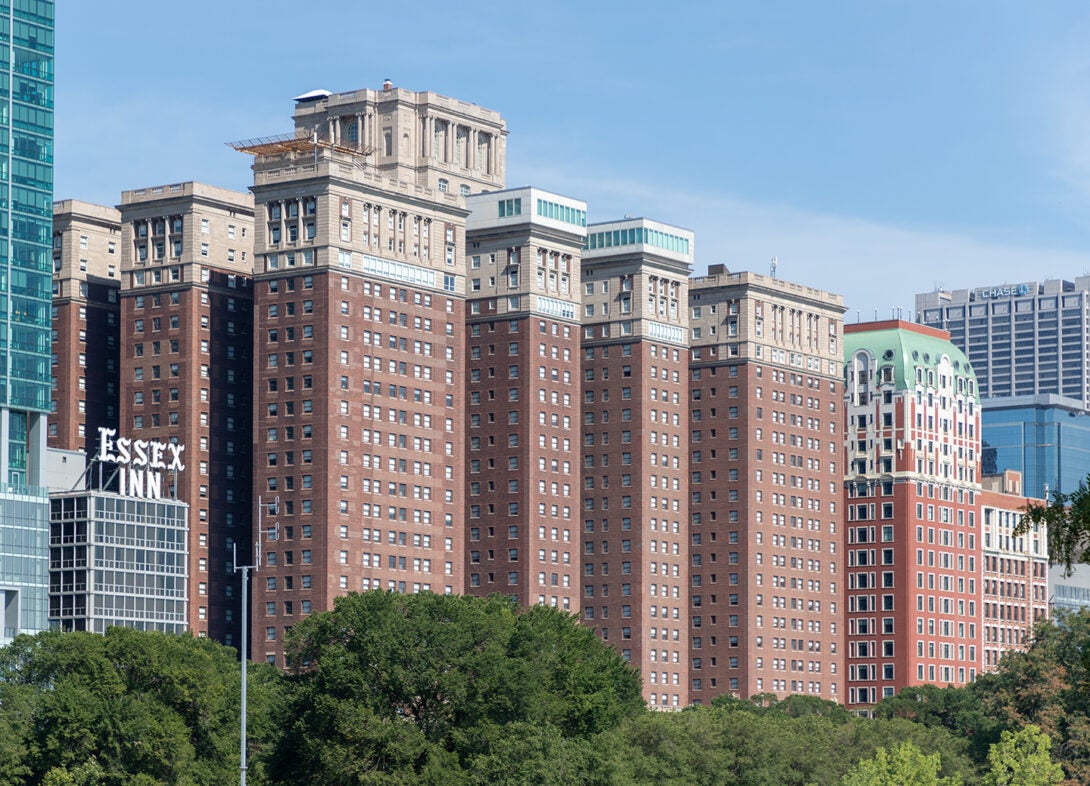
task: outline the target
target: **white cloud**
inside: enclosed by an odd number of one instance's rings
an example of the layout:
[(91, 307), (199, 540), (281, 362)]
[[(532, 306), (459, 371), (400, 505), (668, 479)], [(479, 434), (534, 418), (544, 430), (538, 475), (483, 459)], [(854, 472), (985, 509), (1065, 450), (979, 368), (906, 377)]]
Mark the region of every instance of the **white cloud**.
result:
[(916, 294), (940, 288), (954, 289), (1090, 275), (1090, 253), (1064, 249), (1019, 245), (968, 234), (899, 226), (773, 204), (753, 202), (727, 195), (661, 189), (643, 182), (541, 170), (529, 182), (587, 200), (590, 221), (602, 221), (626, 214), (654, 218), (691, 229), (696, 233), (696, 274), (703, 273), (709, 264), (724, 263), (729, 270), (768, 273), (771, 257), (778, 257), (778, 277), (844, 295), (848, 321), (873, 319), (877, 308), (879, 318), (888, 318), (897, 306), (907, 318)]

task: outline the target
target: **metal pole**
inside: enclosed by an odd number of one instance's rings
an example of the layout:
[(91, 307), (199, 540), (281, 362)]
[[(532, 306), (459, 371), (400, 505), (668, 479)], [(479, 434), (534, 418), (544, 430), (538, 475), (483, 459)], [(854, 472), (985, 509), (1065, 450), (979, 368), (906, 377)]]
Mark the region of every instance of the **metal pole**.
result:
[(234, 572), (242, 571), (242, 597), (241, 666), (240, 750), (240, 786), (246, 786), (247, 758), (247, 696), (248, 652), (248, 585), (251, 570), (258, 571), (260, 563), (260, 547), (262, 512), (263, 504), (260, 494), (258, 500), (258, 514), (257, 541), (254, 545), (254, 564), (242, 566), (237, 563), (237, 549), (233, 552)]
[(242, 571), (243, 584), (242, 589), (242, 622), (241, 645), (241, 749), (240, 786), (246, 786), (247, 758), (247, 673), (248, 615), (248, 583), (250, 566), (243, 566)]

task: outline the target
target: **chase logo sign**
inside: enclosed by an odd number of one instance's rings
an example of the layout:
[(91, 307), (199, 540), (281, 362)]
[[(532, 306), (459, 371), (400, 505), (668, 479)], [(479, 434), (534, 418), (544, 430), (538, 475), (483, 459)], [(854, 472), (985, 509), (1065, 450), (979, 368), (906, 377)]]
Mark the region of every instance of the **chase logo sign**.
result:
[(1028, 284), (1020, 284), (1018, 285), (1005, 285), (1000, 287), (984, 288), (975, 291), (976, 299), (993, 299), (1022, 296), (1030, 294), (1032, 287)]

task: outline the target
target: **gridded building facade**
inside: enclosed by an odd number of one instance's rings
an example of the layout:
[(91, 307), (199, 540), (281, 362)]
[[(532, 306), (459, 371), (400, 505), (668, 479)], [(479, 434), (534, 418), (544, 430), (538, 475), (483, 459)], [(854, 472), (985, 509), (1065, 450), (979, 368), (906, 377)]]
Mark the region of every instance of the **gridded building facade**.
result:
[(714, 265), (706, 277), (691, 280), (689, 294), (692, 355), (690, 363), (690, 668), (692, 701), (702, 703), (727, 693), (744, 698), (761, 693), (813, 695), (843, 701), (842, 556), (840, 541), (842, 462), (842, 298), (822, 291), (752, 273), (728, 273), (722, 265)]
[(586, 203), (532, 188), (521, 188), (470, 196), (466, 233), (467, 297), (466, 506), (466, 593), (486, 595), (496, 591), (515, 596), (521, 605), (550, 604), (576, 613), (580, 608), (580, 558), (579, 519), (581, 471), (577, 454), (581, 408), (580, 339), (580, 257), (586, 234)]
[(655, 708), (680, 707), (689, 704), (688, 633), (688, 456), (688, 277), (693, 257), (693, 233), (643, 218), (589, 225), (582, 266), (583, 480), (583, 620), (644, 674), (644, 698)]
[(1090, 276), (1081, 276), (1072, 281), (1051, 280), (916, 295), (916, 311), (923, 324), (949, 331), (953, 344), (964, 352), (976, 370), (982, 399), (1050, 394), (1078, 400), (1084, 409), (1090, 407), (1090, 355), (1087, 338), (1090, 333)]
[(43, 475), (47, 414), (50, 406), (51, 250), (53, 158), (54, 3), (49, 0), (9, 0), (0, 5), (5, 33), (5, 55), (0, 69), (6, 90), (5, 109), (0, 124), (4, 164), (0, 176), (5, 198), (1, 210), (7, 240), (0, 247), (0, 309), (4, 315), (5, 337), (0, 353), (0, 593), (4, 614), (0, 645), (22, 631), (30, 633), (46, 629), (48, 609), (48, 502)]
[[(465, 199), (450, 186), (487, 183), (502, 186), (502, 145), (490, 156), (438, 161), (419, 152), (420, 130), (436, 105), (465, 108), (460, 120), (482, 133), (503, 134), (503, 122), (496, 114), (428, 94), (389, 88), (380, 94), (370, 91), (332, 95), (321, 92), (297, 99), (295, 122), (300, 138), (289, 143), (239, 144), (254, 156), (254, 193), (259, 217), (256, 227), (258, 360), (256, 374), (255, 483), (270, 506), (260, 538), (263, 566), (254, 592), (253, 655), (282, 665), (284, 633), (307, 613), (331, 609), (336, 596), (359, 590), (458, 592), (464, 591), (465, 297)], [(377, 149), (367, 141), (390, 130), (391, 145)]]
[(188, 630), (188, 550), (187, 505), (181, 501), (136, 499), (102, 491), (78, 491), (51, 494), (50, 545), (50, 621), (57, 629), (104, 633), (108, 627), (118, 626), (180, 634)]
[(122, 192), (121, 206), (121, 325), (124, 347), (121, 358), (120, 433), (131, 438), (184, 444), (186, 469), (169, 479), (176, 498), (190, 505), (188, 576), (191, 582), (188, 627), (197, 636), (207, 636), (230, 645), (239, 641), (241, 618), (239, 577), (233, 570), (233, 553), (249, 554), (251, 510), (251, 415), (253, 347), (253, 305), (252, 282), (253, 203), (250, 195), (192, 182)]
[(904, 687), (923, 683), (965, 685), (980, 672), (982, 615), (979, 458), (979, 405), (973, 368), (944, 331), (898, 320), (845, 326), (846, 397), (845, 549), (846, 559), (847, 708), (864, 711)]
[(1022, 493), (1022, 478), (1016, 471), (1007, 471), (1001, 474), (983, 477), (980, 497), (983, 544), (983, 671), (994, 671), (1005, 651), (1024, 648), (1031, 638), (1034, 626), (1049, 615), (1049, 574), (1047, 529), (1038, 523), (1023, 534), (1015, 534), (1028, 504), (1044, 505), (1044, 500), (1024, 497)]
[(87, 456), (95, 455), (99, 427), (117, 429), (119, 416), (118, 398), (120, 354), (120, 213), (116, 209), (73, 200), (65, 200), (53, 204), (53, 266), (52, 393), (47, 446), (67, 450), (83, 450)]

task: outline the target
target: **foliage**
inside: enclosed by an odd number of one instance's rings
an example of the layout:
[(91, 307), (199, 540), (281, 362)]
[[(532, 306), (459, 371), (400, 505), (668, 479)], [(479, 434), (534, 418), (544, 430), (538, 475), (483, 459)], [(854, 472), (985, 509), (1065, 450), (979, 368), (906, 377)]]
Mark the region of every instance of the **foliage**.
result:
[(1053, 762), (1050, 755), (1051, 739), (1036, 726), (1032, 724), (1017, 732), (1004, 731), (1000, 742), (993, 746), (989, 754), (990, 771), (986, 780), (987, 786), (1054, 786), (1063, 780), (1063, 770), (1061, 766)]
[(961, 780), (957, 776), (947, 777), (939, 777), (940, 758), (938, 754), (926, 755), (910, 742), (905, 742), (889, 752), (884, 748), (879, 748), (872, 759), (863, 760), (844, 777), (841, 782), (842, 786), (959, 786)]
[[(553, 608), (535, 607), (520, 614), (511, 599), (371, 592), (338, 598), (332, 612), (312, 616), (294, 629), (288, 646), (297, 669), (292, 679), (294, 691), (282, 723), (287, 730), (272, 761), (285, 783), (359, 783), (381, 773), (416, 782), (467, 782), (470, 772), (493, 772), (516, 749), (532, 757), (583, 758), (586, 751), (574, 742), (609, 730), (643, 708), (638, 674), (571, 616)], [(514, 732), (533, 728), (536, 733), (515, 740)]]
[(799, 696), (778, 700), (770, 695), (760, 695), (745, 701), (726, 697), (715, 698), (711, 707), (696, 707), (674, 714), (646, 713), (628, 722), (624, 728), (624, 758), (619, 782), (663, 784), (730, 784), (734, 786), (833, 786), (858, 760), (872, 756), (880, 746), (894, 746), (907, 738), (921, 749), (941, 756), (947, 772), (965, 772), (970, 783), (976, 779), (973, 764), (964, 754), (965, 744), (941, 728), (932, 729), (901, 719), (875, 721), (856, 717), (834, 703)]
[(1076, 614), (1059, 614), (1055, 623), (1044, 622), (1037, 626), (1031, 646), (1024, 652), (1010, 652), (1002, 660), (996, 673), (984, 676), (967, 689), (979, 695), (983, 709), (1006, 730), (1015, 731), (1033, 724), (1051, 738), (1057, 759), (1073, 782), (1090, 784), (1090, 666), (1090, 613), (1084, 611)]
[(1090, 488), (1085, 480), (1080, 482), (1078, 488), (1069, 493), (1053, 492), (1045, 505), (1030, 503), (1025, 510), (1025, 516), (1015, 530), (1015, 534), (1025, 534), (1032, 527), (1043, 524), (1047, 530), (1050, 561), (1055, 565), (1063, 565), (1068, 575), (1076, 563), (1090, 564)]
[[(206, 640), (112, 628), (103, 636), (84, 633), (51, 633), (19, 637), (0, 654), (0, 785), (32, 782), (60, 786), (114, 786), (118, 784), (223, 784), (238, 772), (238, 663), (234, 651)], [(256, 710), (264, 713), (258, 689)]]
[[(374, 592), (341, 598), (332, 612), (313, 615), (297, 626), (288, 642), (295, 669), (286, 675), (260, 663), (250, 669), (251, 786), (310, 784), (429, 784), (522, 786), (677, 784), (748, 786), (828, 786), (884, 783), (1053, 786), (1066, 774), (1068, 786), (1090, 781), (1090, 613), (1074, 614), (1038, 627), (1027, 652), (1007, 654), (996, 671), (963, 688), (915, 687), (880, 703), (874, 719), (858, 718), (839, 705), (807, 696), (719, 697), (711, 705), (674, 712), (651, 712), (642, 703), (638, 674), (572, 616), (548, 607), (519, 611), (511, 600)], [(195, 786), (236, 782), (238, 770), (238, 667), (235, 652), (203, 640), (113, 628), (106, 636), (50, 633), (19, 638), (0, 653), (0, 786)]]
[(877, 718), (903, 718), (931, 728), (946, 728), (959, 738), (969, 740), (968, 752), (977, 763), (985, 762), (990, 746), (998, 741), (1002, 726), (987, 710), (982, 699), (982, 691), (951, 687), (940, 687), (932, 685), (923, 685), (905, 688), (895, 696), (882, 700), (874, 710)]

